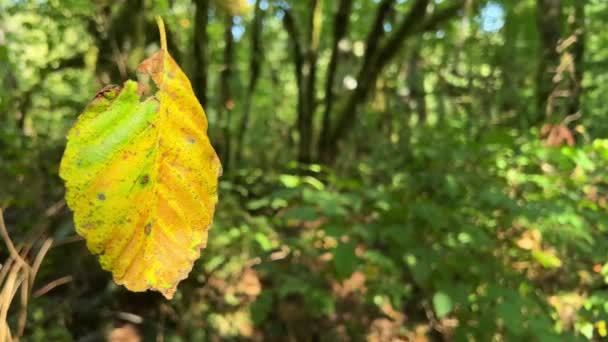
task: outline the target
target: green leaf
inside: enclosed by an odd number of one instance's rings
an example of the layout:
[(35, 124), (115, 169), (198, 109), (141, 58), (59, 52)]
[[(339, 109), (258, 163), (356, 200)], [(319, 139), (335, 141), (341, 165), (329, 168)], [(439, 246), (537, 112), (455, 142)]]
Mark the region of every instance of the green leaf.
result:
[(447, 294), (440, 291), (434, 294), (432, 301), (433, 303), (434, 310), (438, 318), (440, 319), (444, 317), (452, 311), (453, 306), (451, 298)]
[(497, 306), (497, 313), (502, 320), (503, 320), (505, 325), (508, 330), (515, 334), (521, 333), (522, 320), (520, 308), (521, 302), (515, 298), (508, 298)]
[(270, 204), (270, 199), (268, 198), (262, 198), (254, 200), (253, 200), (247, 203), (247, 208), (250, 210), (257, 210), (266, 207)]
[(280, 182), (283, 183), (284, 186), (288, 188), (294, 188), (298, 186), (299, 186), (301, 181), (299, 177), (291, 175), (281, 175), (279, 178)]
[(538, 262), (545, 268), (551, 269), (554, 268), (558, 268), (562, 266), (562, 262), (558, 257), (551, 253), (540, 250), (534, 250), (532, 253), (533, 258)]
[(258, 244), (259, 244), (263, 251), (268, 251), (272, 249), (272, 244), (271, 242), (265, 234), (259, 232), (255, 234), (255, 239)]
[(311, 206), (298, 206), (289, 209), (285, 212), (284, 217), (287, 220), (293, 219), (303, 221), (314, 221), (317, 217), (317, 212), (315, 208)]
[(320, 191), (324, 190), (325, 187), (323, 183), (314, 177), (308, 176), (304, 178), (304, 182), (307, 183), (313, 187), (317, 190)]
[(581, 324), (579, 330), (583, 336), (584, 336), (590, 340), (593, 338), (594, 328), (592, 323), (588, 322)]
[(264, 321), (265, 321), (269, 314), (272, 310), (273, 302), (273, 298), (271, 293), (267, 291), (262, 292), (255, 302), (251, 304), (250, 310), (252, 319), (254, 324), (258, 325)]
[(355, 248), (354, 244), (350, 243), (341, 243), (334, 249), (333, 256), (333, 260), (337, 275), (339, 279), (344, 279), (348, 277), (356, 270), (358, 259), (355, 253)]

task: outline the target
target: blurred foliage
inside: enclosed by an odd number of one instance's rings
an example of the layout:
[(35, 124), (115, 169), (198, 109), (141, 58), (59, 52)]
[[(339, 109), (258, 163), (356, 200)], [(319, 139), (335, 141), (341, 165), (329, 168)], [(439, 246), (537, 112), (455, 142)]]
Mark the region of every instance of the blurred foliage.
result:
[[(222, 177), (219, 204), (207, 248), (170, 303), (153, 293), (133, 294), (115, 285), (75, 236), (70, 214), (62, 202), (64, 188), (57, 174), (68, 128), (99, 88), (135, 76), (134, 66), (158, 45), (152, 17), (163, 15), (175, 45), (169, 47), (193, 80), (198, 66), (195, 54), (195, 0), (63, 1), (0, 1), (0, 201), (12, 239), (17, 243), (38, 235), (55, 239), (37, 276), (31, 297), (23, 341), (93, 341), (131, 333), (145, 340), (186, 341), (218, 340), (387, 341), (596, 341), (608, 337), (608, 208), (608, 129), (604, 99), (608, 89), (608, 34), (603, 31), (608, 5), (604, 0), (585, 0), (585, 55), (579, 113), (556, 123), (537, 119), (536, 92), (541, 43), (536, 18), (538, 1), (478, 1), (435, 30), (415, 35), (404, 42), (396, 58), (383, 70), (333, 165), (296, 164), (298, 86), (283, 17), (291, 9), (303, 33), (308, 13), (305, 2), (261, 0), (263, 58), (260, 78), (252, 98), (242, 159)], [(224, 149), (230, 136), (239, 133), (252, 65), (251, 25), (256, 14), (254, 2), (211, 2), (208, 15), (208, 111), (212, 142)], [(362, 62), (368, 30), (373, 24), (378, 1), (354, 1), (347, 38), (340, 42), (340, 63), (336, 70), (336, 107), (341, 109)], [(324, 0), (317, 79), (321, 85), (329, 68), (336, 0)], [(230, 106), (223, 102), (221, 88), (228, 22), (234, 45)], [(412, 1), (396, 1), (383, 26), (388, 33), (408, 11)], [(563, 41), (570, 37), (576, 0), (563, 0)], [(19, 298), (8, 313), (9, 326), (17, 326)], [(54, 280), (71, 275), (70, 283), (44, 289)], [(317, 101), (326, 99), (319, 85)], [(0, 248), (0, 261), (9, 254)]]

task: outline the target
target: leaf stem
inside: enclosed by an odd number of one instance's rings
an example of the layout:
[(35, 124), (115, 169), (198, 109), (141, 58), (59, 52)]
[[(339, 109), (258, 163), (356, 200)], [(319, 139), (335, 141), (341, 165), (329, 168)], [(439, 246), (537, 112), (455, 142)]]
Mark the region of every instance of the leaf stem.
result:
[(168, 51), (167, 46), (166, 34), (164, 22), (160, 16), (156, 16), (156, 21), (159, 29), (161, 44), (161, 49), (166, 52)]

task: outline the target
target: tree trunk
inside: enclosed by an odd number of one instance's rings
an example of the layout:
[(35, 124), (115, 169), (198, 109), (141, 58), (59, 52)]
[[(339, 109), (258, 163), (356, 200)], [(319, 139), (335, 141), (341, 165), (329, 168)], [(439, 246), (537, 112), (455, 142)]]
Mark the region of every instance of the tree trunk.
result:
[(323, 117), (320, 137), (318, 145), (318, 155), (321, 156), (327, 147), (331, 126), (331, 114), (333, 106), (334, 98), (333, 88), (338, 64), (339, 48), (340, 41), (345, 38), (347, 31), (349, 22), (349, 18), (352, 8), (353, 0), (340, 0), (334, 19), (332, 50), (327, 72), (325, 88), (325, 109)]
[(317, 63), (322, 21), (322, 6), (323, 0), (310, 0), (309, 5), (309, 15), (307, 18), (305, 46), (302, 46), (295, 19), (291, 11), (286, 8), (282, 9), (284, 14), (283, 23), (288, 34), (292, 45), (295, 71), (298, 89), (297, 122), (296, 126), (299, 137), (297, 158), (298, 162), (305, 164), (309, 164), (312, 160), (313, 129), (314, 115), (316, 107), (316, 83)]
[(231, 82), (232, 78), (234, 54), (234, 40), (232, 32), (233, 24), (233, 16), (226, 14), (224, 34), (225, 46), (223, 56), (223, 67), (220, 76), (220, 102), (218, 117), (218, 121), (222, 130), (222, 144), (220, 150), (220, 154), (224, 171), (228, 172), (230, 166), (231, 146), (231, 115), (234, 108), (234, 101), (232, 95)]
[(582, 84), (584, 73), (584, 62), (585, 46), (586, 32), (585, 1), (581, 0), (576, 0), (574, 3), (574, 11), (573, 34), (576, 38), (576, 40), (570, 48), (573, 56), (573, 63), (574, 73), (570, 88), (570, 101), (568, 111), (569, 116), (581, 112), (581, 104)]
[(107, 31), (100, 30), (100, 26), (96, 20), (90, 19), (87, 26), (87, 29), (95, 39), (99, 52), (96, 68), (96, 73), (102, 84), (108, 84), (123, 79), (128, 79), (130, 71), (135, 72), (127, 69), (128, 51), (127, 46), (139, 46), (142, 40), (141, 34), (144, 34), (142, 27), (145, 23), (145, 17), (143, 14), (144, 4), (144, 0), (127, 0), (122, 3), (117, 12), (113, 15), (109, 6), (100, 6), (101, 15), (106, 16), (109, 23), (107, 26)]
[(209, 0), (195, 0), (196, 9), (195, 12), (194, 35), (194, 74), (192, 78), (195, 93), (201, 105), (205, 108), (207, 104), (207, 90), (208, 86), (207, 82), (208, 56), (208, 39), (207, 28), (208, 24)]
[(243, 151), (243, 146), (250, 119), (251, 104), (253, 95), (259, 79), (263, 59), (262, 42), (262, 33), (264, 12), (260, 6), (261, 0), (256, 0), (255, 6), (254, 17), (251, 29), (251, 48), (250, 71), (250, 76), (243, 106), (243, 115), (239, 124), (236, 140), (235, 156), (234, 160), (237, 167), (241, 162)]
[(422, 67), (423, 61), (420, 54), (421, 44), (417, 44), (413, 51), (408, 64), (408, 68), (407, 81), (410, 92), (410, 109), (417, 114), (418, 124), (422, 125), (426, 124), (427, 120), (426, 92), (424, 86), (425, 75)]
[[(377, 9), (374, 22), (371, 29), (366, 38), (366, 47), (361, 68), (357, 78), (357, 85), (347, 104), (345, 109), (340, 112), (343, 113), (349, 108), (353, 108), (356, 106), (355, 101), (360, 101), (354, 94), (367, 92), (360, 89), (363, 87), (369, 87), (370, 85), (366, 83), (362, 85), (361, 81), (368, 71), (377, 52), (377, 48), (381, 40), (384, 36), (384, 22), (394, 5), (395, 0), (382, 0)], [(329, 164), (333, 162), (337, 148), (337, 143), (332, 135), (333, 133), (333, 127), (329, 118), (326, 125), (322, 127), (321, 137), (324, 138), (319, 147), (319, 159), (321, 163)]]
[[(336, 126), (333, 130), (326, 149), (321, 157), (322, 162), (329, 164), (333, 163), (337, 155), (340, 142), (344, 140), (358, 119), (358, 107), (366, 99), (383, 69), (398, 53), (405, 40), (414, 34), (436, 29), (438, 25), (456, 15), (465, 4), (465, 0), (457, 0), (427, 18), (427, 7), (431, 0), (417, 0), (412, 4), (404, 21), (399, 25), (387, 39), (386, 43), (381, 45), (379, 49), (366, 48), (363, 65), (360, 70), (357, 77), (357, 87), (351, 94), (340, 113)], [(370, 35), (368, 39), (368, 44), (378, 40)]]
[(540, 37), (540, 49), (537, 73), (536, 85), (537, 97), (537, 105), (536, 118), (532, 124), (538, 124), (550, 116), (554, 115), (554, 109), (550, 99), (555, 89), (555, 84), (553, 81), (558, 66), (560, 62), (560, 56), (557, 50), (558, 45), (561, 34), (562, 5), (561, 0), (537, 0), (537, 27)]
[(305, 108), (304, 103), (305, 99), (303, 81), (303, 57), (302, 48), (300, 40), (300, 36), (297, 25), (291, 11), (287, 9), (283, 9), (284, 16), (283, 17), (283, 24), (288, 35), (292, 48), (292, 52), (294, 63), (294, 70), (297, 86), (297, 128), (299, 133), (301, 118), (305, 117)]
[(311, 0), (310, 9), (310, 15), (308, 25), (307, 50), (304, 59), (302, 74), (303, 110), (298, 119), (298, 129), (299, 135), (298, 162), (307, 164), (312, 162), (313, 126), (314, 115), (316, 108), (316, 85), (317, 63), (322, 21), (322, 4), (323, 0)]

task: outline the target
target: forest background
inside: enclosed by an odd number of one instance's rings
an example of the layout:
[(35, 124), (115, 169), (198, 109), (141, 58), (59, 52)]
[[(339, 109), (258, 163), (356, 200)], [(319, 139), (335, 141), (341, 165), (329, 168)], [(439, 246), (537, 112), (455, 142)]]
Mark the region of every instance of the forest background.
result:
[[(598, 341), (608, 337), (608, 127), (606, 97), (608, 90), (608, 3), (604, 0), (215, 0), (0, 0), (0, 203), (6, 223), (4, 241), (11, 239), (30, 269), (23, 266), (9, 248), (0, 247), (0, 333), (27, 341), (139, 341), (275, 341)], [(137, 78), (136, 65), (159, 47), (159, 37), (153, 18), (162, 15), (168, 28), (169, 50), (185, 71), (210, 120), (209, 134), (224, 166), (219, 203), (207, 248), (171, 302), (154, 293), (133, 294), (115, 285), (75, 232), (58, 171), (67, 132), (83, 108), (104, 85)]]

